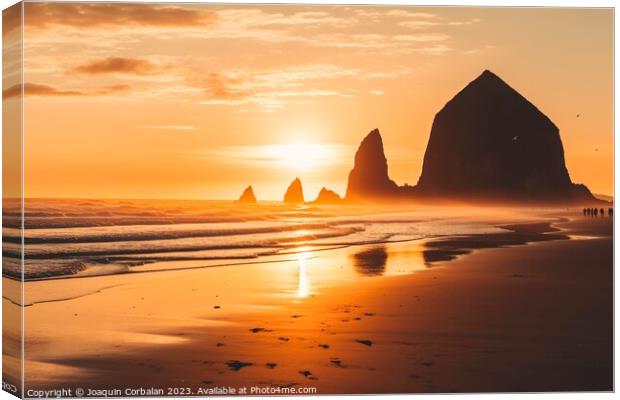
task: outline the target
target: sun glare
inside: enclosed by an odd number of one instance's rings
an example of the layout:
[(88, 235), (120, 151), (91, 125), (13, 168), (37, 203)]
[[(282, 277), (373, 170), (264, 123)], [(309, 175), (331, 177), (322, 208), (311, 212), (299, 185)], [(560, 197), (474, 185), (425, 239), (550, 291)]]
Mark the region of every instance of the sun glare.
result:
[(306, 263), (308, 258), (309, 258), (309, 254), (305, 252), (301, 252), (297, 255), (298, 261), (298, 284), (297, 297), (307, 297), (309, 294), (309, 284), (307, 274), (307, 267)]
[(297, 143), (289, 144), (275, 145), (267, 147), (267, 156), (271, 158), (283, 166), (289, 168), (301, 170), (308, 169), (312, 169), (332, 162), (335, 156), (335, 151), (329, 146), (317, 144)]

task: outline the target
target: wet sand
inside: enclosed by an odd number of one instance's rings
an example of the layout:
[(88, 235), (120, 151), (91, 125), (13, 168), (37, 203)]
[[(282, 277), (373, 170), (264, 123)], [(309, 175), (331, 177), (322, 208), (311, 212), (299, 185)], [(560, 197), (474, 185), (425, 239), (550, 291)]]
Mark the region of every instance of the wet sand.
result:
[[(612, 390), (613, 253), (612, 224), (608, 218), (589, 219), (574, 214), (550, 228), (545, 222), (511, 227), (506, 233), (354, 247), (311, 253), (298, 253), (278, 262), (230, 267), (111, 276), (53, 281), (26, 283), (26, 389), (75, 388), (177, 387), (199, 394), (198, 390), (219, 387), (316, 387), (318, 393), (364, 393)], [(47, 301), (50, 295), (68, 300)]]

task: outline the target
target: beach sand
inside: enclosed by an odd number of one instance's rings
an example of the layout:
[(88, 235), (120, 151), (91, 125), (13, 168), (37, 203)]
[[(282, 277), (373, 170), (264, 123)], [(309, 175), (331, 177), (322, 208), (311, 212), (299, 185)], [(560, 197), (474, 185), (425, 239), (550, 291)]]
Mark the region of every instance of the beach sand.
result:
[[(224, 267), (33, 282), (26, 283), (24, 322), (26, 326), (25, 353), (26, 389), (77, 388), (103, 389), (148, 387), (163, 388), (167, 394), (204, 394), (198, 390), (219, 387), (255, 387), (316, 388), (317, 393), (388, 393), (612, 390), (613, 268), (612, 223), (609, 218), (584, 218), (574, 213), (557, 217), (551, 230), (545, 222), (514, 227), (512, 233), (361, 246), (292, 254), (271, 262)], [(4, 310), (17, 307), (4, 298)], [(167, 388), (188, 388), (173, 393)]]

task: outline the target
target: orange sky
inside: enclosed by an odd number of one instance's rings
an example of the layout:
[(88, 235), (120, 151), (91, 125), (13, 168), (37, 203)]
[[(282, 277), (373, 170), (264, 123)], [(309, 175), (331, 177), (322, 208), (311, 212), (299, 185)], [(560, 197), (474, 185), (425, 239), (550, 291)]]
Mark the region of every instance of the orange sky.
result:
[(356, 145), (374, 127), (381, 129), (392, 178), (399, 183), (416, 184), (434, 114), (456, 93), (485, 69), (492, 70), (541, 109), (560, 129), (571, 179), (587, 184), (594, 193), (613, 193), (613, 13), (611, 9), (469, 8), (305, 6), (231, 6), (26, 3), (25, 16), (25, 194), (29, 197), (154, 198), (235, 198), (251, 183), (259, 200), (280, 199), (292, 178), (301, 177), (307, 198), (312, 199), (323, 185), (343, 194)]

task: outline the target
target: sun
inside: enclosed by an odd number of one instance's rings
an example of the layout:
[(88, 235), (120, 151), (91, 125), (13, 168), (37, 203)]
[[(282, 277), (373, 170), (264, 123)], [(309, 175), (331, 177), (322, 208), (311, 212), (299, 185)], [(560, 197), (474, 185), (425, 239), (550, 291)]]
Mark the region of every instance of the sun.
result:
[(282, 166), (290, 169), (303, 170), (315, 169), (323, 165), (333, 162), (335, 156), (334, 151), (330, 146), (318, 144), (302, 143), (293, 143), (289, 144), (282, 144), (269, 146), (268, 150), (268, 156)]

